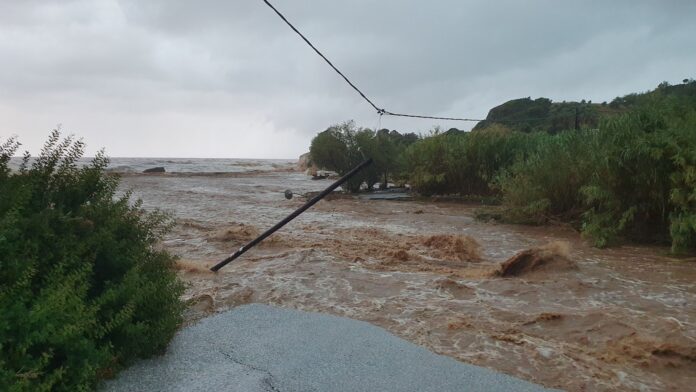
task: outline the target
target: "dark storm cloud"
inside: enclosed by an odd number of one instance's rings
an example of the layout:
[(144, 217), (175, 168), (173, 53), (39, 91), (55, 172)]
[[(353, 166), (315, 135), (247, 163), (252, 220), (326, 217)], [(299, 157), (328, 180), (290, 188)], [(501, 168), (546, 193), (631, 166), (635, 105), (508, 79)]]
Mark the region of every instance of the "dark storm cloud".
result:
[[(98, 1), (21, 1), (0, 3), (0, 114), (5, 118), (0, 135), (18, 134), (29, 148), (36, 148), (51, 125), (62, 121), (68, 130), (85, 136), (89, 145), (104, 146), (114, 155), (261, 156), (291, 157), (305, 150), (312, 135), (332, 123), (353, 118), (362, 126), (375, 127), (378, 116), (259, 0), (171, 1), (102, 0)], [(483, 117), (491, 106), (522, 96), (547, 96), (555, 100), (574, 99), (610, 100), (617, 95), (649, 89), (663, 80), (674, 82), (693, 76), (696, 6), (691, 1), (615, 1), (611, 2), (527, 1), (303, 1), (275, 0), (275, 4), (379, 105), (394, 111), (413, 111), (426, 114)], [(437, 122), (384, 118), (382, 125), (398, 129), (427, 130)], [(467, 127), (472, 124), (440, 123), (443, 127)]]

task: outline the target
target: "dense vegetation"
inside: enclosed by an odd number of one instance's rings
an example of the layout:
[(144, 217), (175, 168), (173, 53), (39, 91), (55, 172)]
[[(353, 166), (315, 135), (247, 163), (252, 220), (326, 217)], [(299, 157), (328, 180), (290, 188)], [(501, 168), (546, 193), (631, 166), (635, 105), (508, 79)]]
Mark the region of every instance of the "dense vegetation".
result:
[(149, 356), (165, 348), (181, 321), (182, 304), (179, 299), (183, 287), (172, 270), (173, 258), (155, 246), (168, 226), (168, 219), (160, 213), (144, 213), (139, 202), (133, 203), (128, 195), (116, 196), (118, 179), (104, 174), (108, 161), (101, 153), (87, 166), (78, 168), (77, 161), (83, 154), (83, 143), (69, 138), (61, 140), (58, 131), (54, 131), (38, 157), (31, 163), (27, 154), (19, 171), (11, 172), (8, 161), (20, 145), (13, 139), (7, 140), (0, 146), (0, 391), (76, 391), (93, 389), (100, 378), (107, 377), (135, 358)]
[[(390, 160), (398, 163), (388, 173), (407, 182), (423, 195), (494, 196), (502, 202), (501, 218), (522, 223), (544, 223), (551, 219), (571, 222), (598, 246), (605, 246), (621, 238), (653, 242), (670, 242), (675, 252), (696, 249), (696, 81), (686, 80), (675, 86), (663, 83), (654, 91), (617, 98), (609, 104), (573, 103), (556, 104), (546, 99), (511, 101), (492, 110), (488, 117), (515, 121), (489, 121), (470, 133), (453, 129), (443, 133), (435, 131), (395, 150), (377, 149), (374, 156), (390, 155)], [(311, 153), (331, 156), (332, 147), (314, 140)], [(588, 117), (575, 119), (576, 108)], [(370, 130), (360, 130), (367, 135), (373, 135)], [(566, 117), (553, 115), (566, 112)], [(326, 161), (316, 160), (321, 166)]]

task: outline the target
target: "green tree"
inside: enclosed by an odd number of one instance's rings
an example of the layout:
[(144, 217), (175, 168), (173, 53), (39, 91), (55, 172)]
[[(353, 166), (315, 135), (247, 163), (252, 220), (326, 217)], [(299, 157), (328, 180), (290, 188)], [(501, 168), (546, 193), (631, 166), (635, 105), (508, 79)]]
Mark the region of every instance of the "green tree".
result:
[[(320, 133), (312, 140), (310, 148), (310, 155), (312, 160), (318, 167), (336, 172), (340, 175), (344, 175), (361, 162), (362, 162), (364, 153), (360, 150), (358, 142), (358, 133), (362, 131), (357, 129), (353, 121), (349, 121), (332, 126)], [(344, 189), (350, 192), (355, 192), (359, 191), (362, 184), (366, 179), (366, 171), (364, 170), (345, 182)]]
[(390, 175), (398, 175), (401, 169), (401, 154), (406, 147), (418, 139), (415, 134), (402, 135), (394, 131), (382, 130), (378, 132), (363, 128), (357, 128), (352, 120), (330, 127), (313, 138), (310, 148), (310, 153), (312, 161), (322, 168), (334, 171), (341, 175), (346, 173), (370, 156), (373, 160), (373, 164), (363, 170), (346, 183), (346, 189), (351, 192), (358, 192), (362, 184), (366, 185), (367, 189), (372, 190), (377, 183), (381, 181), (386, 185)]

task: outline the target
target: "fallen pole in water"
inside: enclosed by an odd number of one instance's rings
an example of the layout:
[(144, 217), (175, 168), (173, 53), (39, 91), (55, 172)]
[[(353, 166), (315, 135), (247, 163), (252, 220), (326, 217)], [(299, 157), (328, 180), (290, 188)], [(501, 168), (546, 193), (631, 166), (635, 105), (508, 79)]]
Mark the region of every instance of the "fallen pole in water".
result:
[(256, 238), (240, 248), (234, 253), (211, 268), (212, 271), (216, 272), (223, 267), (240, 256), (260, 242), (291, 221), (344, 183), (362, 169), (372, 163), (372, 159), (369, 158), (343, 176), (323, 191), (308, 201), (302, 206), (275, 225), (260, 235)]

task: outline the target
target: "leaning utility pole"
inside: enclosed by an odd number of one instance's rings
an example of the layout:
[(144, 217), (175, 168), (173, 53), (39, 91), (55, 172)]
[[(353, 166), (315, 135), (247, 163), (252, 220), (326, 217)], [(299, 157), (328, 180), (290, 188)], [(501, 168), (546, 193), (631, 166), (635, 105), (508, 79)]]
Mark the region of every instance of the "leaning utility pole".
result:
[(288, 223), (329, 194), (365, 167), (372, 163), (372, 159), (369, 158), (343, 176), (323, 191), (311, 199), (301, 207), (296, 210), (271, 228), (266, 231), (250, 242), (240, 248), (234, 253), (211, 268), (212, 271), (216, 272), (230, 262), (234, 260), (263, 240)]

